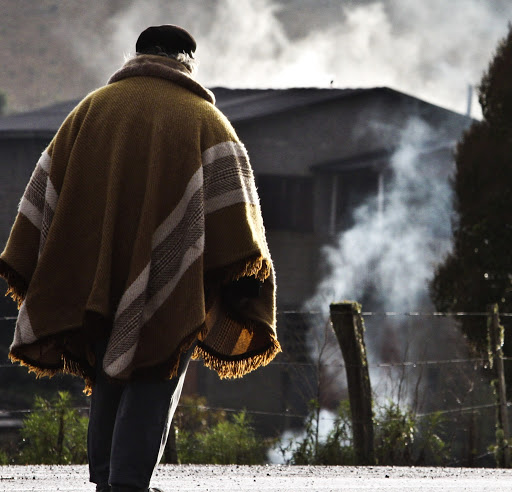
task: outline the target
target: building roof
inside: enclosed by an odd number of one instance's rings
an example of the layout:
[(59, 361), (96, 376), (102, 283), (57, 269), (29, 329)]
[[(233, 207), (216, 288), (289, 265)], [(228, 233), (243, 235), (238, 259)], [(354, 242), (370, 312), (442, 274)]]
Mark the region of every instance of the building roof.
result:
[(271, 114), (280, 113), (300, 107), (308, 106), (350, 96), (367, 91), (363, 89), (327, 89), (305, 88), (277, 89), (233, 89), (217, 88), (213, 90), (217, 98), (217, 105), (230, 121), (235, 122), (267, 116)]
[(35, 110), (6, 116), (0, 118), (0, 135), (8, 137), (13, 136), (24, 136), (39, 135), (43, 136), (47, 134), (53, 135), (58, 129), (68, 114), (77, 104), (79, 100), (74, 100), (55, 104)]
[[(339, 99), (350, 98), (378, 93), (382, 96), (391, 96), (436, 108), (436, 107), (418, 99), (388, 88), (358, 89), (327, 89), (305, 88), (279, 89), (239, 89), (213, 88), (217, 101), (217, 106), (228, 118), (234, 124), (240, 122), (294, 110), (298, 108), (329, 102)], [(29, 136), (52, 137), (72, 109), (78, 104), (79, 100), (72, 100), (55, 104), (31, 111), (0, 117), (0, 137), (7, 138), (25, 137)], [(437, 108), (442, 112), (462, 116), (442, 108)]]

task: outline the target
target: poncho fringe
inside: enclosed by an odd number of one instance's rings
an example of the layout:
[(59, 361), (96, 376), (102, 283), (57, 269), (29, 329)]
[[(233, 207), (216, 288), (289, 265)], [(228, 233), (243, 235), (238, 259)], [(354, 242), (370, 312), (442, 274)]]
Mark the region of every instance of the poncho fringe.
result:
[(281, 347), (276, 337), (271, 335), (271, 345), (262, 352), (253, 354), (248, 357), (233, 360), (233, 358), (227, 358), (218, 353), (212, 354), (200, 345), (197, 346), (193, 355), (194, 359), (202, 358), (205, 366), (217, 372), (221, 379), (230, 378), (240, 378), (248, 373), (253, 371), (260, 367), (266, 366), (274, 359), (277, 354), (281, 352)]
[(3, 260), (0, 257), (0, 277), (3, 277), (6, 281), (8, 285), (8, 288), (4, 296), (10, 296), (17, 304), (19, 309), (22, 303), (26, 296), (27, 290), (28, 289), (27, 282), (12, 268)]

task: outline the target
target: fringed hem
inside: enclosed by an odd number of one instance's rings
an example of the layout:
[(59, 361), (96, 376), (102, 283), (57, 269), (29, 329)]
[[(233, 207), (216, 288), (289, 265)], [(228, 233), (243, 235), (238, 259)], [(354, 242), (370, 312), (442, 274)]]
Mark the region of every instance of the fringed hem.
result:
[(244, 358), (224, 356), (221, 354), (210, 352), (205, 346), (201, 345), (197, 346), (192, 357), (196, 359), (202, 358), (205, 366), (217, 372), (221, 379), (232, 378), (240, 378), (253, 371), (263, 366), (267, 365), (282, 351), (279, 343), (276, 337), (272, 334), (270, 337), (270, 346), (258, 353), (242, 356)]
[(154, 366), (151, 366), (138, 368), (125, 377), (121, 376), (118, 378), (105, 375), (110, 381), (120, 383), (125, 383), (129, 381), (149, 381), (170, 379), (177, 377), (180, 369), (182, 355), (188, 352), (195, 345), (197, 340), (203, 339), (207, 333), (206, 327), (203, 325), (183, 339), (175, 351), (166, 361)]
[(11, 362), (20, 364), (28, 369), (29, 373), (33, 373), (38, 378), (47, 377), (51, 378), (58, 374), (67, 374), (77, 376), (84, 380), (85, 386), (83, 391), (86, 395), (90, 395), (93, 381), (88, 372), (84, 370), (84, 369), (80, 363), (67, 358), (63, 357), (61, 366), (51, 367), (38, 366), (35, 362), (24, 358), (23, 356), (11, 351), (8, 356)]
[(203, 325), (197, 330), (185, 338), (179, 345), (174, 355), (171, 359), (168, 365), (170, 368), (167, 372), (168, 379), (171, 379), (178, 376), (179, 366), (180, 368), (181, 357), (184, 353), (188, 352), (197, 341), (198, 340), (202, 340), (206, 336), (208, 331), (205, 325)]
[(5, 295), (8, 296), (10, 295), (13, 300), (17, 303), (19, 309), (25, 298), (28, 287), (27, 283), (23, 277), (7, 263), (2, 259), (0, 259), (0, 276), (4, 278), (8, 284), (8, 288)]
[(225, 279), (229, 282), (238, 280), (244, 277), (249, 277), (251, 276), (263, 282), (271, 275), (271, 264), (267, 259), (260, 255), (256, 255), (246, 259), (242, 260), (228, 267), (226, 273)]

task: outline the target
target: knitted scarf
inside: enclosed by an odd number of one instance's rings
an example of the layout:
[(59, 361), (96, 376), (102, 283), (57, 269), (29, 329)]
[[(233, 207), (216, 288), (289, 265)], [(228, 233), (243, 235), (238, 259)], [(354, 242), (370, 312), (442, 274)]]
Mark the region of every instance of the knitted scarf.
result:
[[(39, 375), (51, 376), (62, 371), (83, 377), (88, 391), (95, 379), (93, 345), (98, 339), (109, 338), (102, 369), (113, 379), (162, 378), (175, 376), (181, 354), (198, 341), (193, 358), (200, 358), (221, 377), (239, 377), (271, 361), (280, 350), (275, 331), (275, 277), (268, 249), (253, 174), (245, 148), (224, 115), (214, 106), (213, 94), (192, 79), (182, 64), (157, 56), (137, 56), (114, 74), (107, 85), (89, 94), (68, 116), (38, 162), (22, 198), (8, 242), (0, 258), (0, 273), (7, 281), (10, 295), (19, 303), (19, 313), (9, 356)], [(238, 280), (247, 277), (260, 285), (258, 295), (225, 295), (237, 291)]]

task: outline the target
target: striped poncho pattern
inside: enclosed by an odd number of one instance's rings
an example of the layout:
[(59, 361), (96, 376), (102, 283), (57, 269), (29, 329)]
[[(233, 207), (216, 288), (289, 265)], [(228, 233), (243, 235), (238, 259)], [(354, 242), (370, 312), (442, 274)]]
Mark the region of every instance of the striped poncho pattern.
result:
[[(99, 339), (109, 338), (103, 368), (111, 378), (123, 380), (148, 377), (172, 377), (176, 372), (181, 354), (198, 340), (194, 355), (223, 377), (239, 377), (271, 361), (280, 350), (275, 327), (275, 274), (266, 241), (256, 186), (247, 153), (227, 119), (215, 108), (213, 94), (195, 81), (181, 64), (158, 56), (142, 55), (126, 63), (105, 86), (91, 93), (71, 112), (39, 160), (21, 200), (11, 234), (0, 259), (0, 274), (8, 281), (9, 292), (18, 303), (19, 313), (9, 358), (26, 365), (40, 376), (64, 372), (83, 377), (89, 390), (95, 380), (93, 344)], [(224, 292), (245, 277), (252, 277), (260, 286), (258, 296), (239, 296), (229, 303)]]

